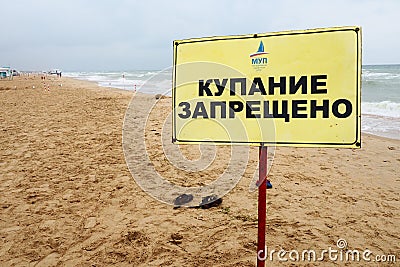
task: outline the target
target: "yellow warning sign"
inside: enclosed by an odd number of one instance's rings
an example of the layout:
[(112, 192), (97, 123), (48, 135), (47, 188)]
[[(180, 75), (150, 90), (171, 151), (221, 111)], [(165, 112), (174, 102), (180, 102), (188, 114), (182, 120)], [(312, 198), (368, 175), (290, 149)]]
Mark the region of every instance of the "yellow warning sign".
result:
[(332, 28), (232, 36), (198, 38), (174, 41), (173, 95), (173, 143), (202, 143), (267, 145), (309, 147), (345, 147), (356, 148), (361, 146), (360, 102), (361, 66), (361, 27), (338, 27)]

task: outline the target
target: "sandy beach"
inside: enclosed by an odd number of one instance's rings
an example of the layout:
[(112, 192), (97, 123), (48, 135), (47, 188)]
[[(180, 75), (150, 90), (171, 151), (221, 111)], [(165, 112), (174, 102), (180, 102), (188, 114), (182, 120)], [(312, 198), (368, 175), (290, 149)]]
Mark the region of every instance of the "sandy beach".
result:
[[(249, 163), (240, 182), (224, 199), (220, 206), (207, 209), (181, 208), (177, 209), (155, 200), (139, 187), (128, 170), (122, 146), (122, 130), (125, 113), (134, 92), (100, 87), (93, 83), (66, 78), (46, 77), (46, 87), (39, 76), (22, 76), (10, 81), (0, 79), (0, 266), (255, 266), (257, 245), (257, 191), (250, 192), (249, 187), (256, 169), (258, 152), (256, 147), (251, 148)], [(362, 134), (362, 149), (302, 148), (277, 148), (269, 177), (274, 187), (267, 191), (267, 230), (266, 243), (269, 250), (298, 250), (313, 249), (318, 252), (330, 247), (337, 249), (337, 239), (344, 239), (347, 243), (347, 249), (363, 251), (369, 249), (374, 255), (395, 255), (400, 262), (400, 141)], [(146, 143), (154, 168), (173, 183), (190, 186), (209, 183), (224, 171), (227, 163), (225, 156), (231, 149), (226, 146), (217, 147), (217, 159), (204, 172), (187, 172), (174, 168), (163, 155), (160, 132), (165, 118), (163, 110), (170, 108), (170, 97), (160, 100), (146, 128)], [(280, 262), (275, 255), (272, 263), (267, 260), (267, 266), (393, 266), (399, 263), (355, 262), (330, 261), (327, 257), (323, 262)], [(198, 146), (182, 146), (181, 151), (188, 157), (199, 157)], [(151, 95), (137, 94), (144, 102), (155, 98)]]

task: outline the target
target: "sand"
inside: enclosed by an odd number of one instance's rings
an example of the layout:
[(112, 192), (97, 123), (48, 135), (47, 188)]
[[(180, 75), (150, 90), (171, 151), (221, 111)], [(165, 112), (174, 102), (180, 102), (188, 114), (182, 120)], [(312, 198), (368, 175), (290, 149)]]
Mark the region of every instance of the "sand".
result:
[[(47, 78), (45, 87), (40, 77), (22, 77), (10, 81), (0, 80), (0, 266), (255, 266), (257, 241), (257, 191), (248, 191), (257, 163), (257, 148), (251, 148), (249, 161), (239, 184), (224, 197), (221, 206), (206, 209), (182, 208), (176, 209), (149, 196), (139, 187), (128, 170), (122, 147), (122, 131), (124, 115), (134, 92), (99, 87), (93, 83), (64, 78)], [(277, 148), (269, 176), (274, 188), (267, 191), (267, 231), (266, 242), (269, 250), (294, 250), (313, 249), (317, 252), (330, 247), (337, 250), (336, 241), (340, 238), (347, 240), (348, 249), (371, 250), (374, 255), (395, 254), (400, 262), (399, 230), (400, 226), (400, 141), (364, 134), (361, 150), (343, 149)], [(150, 116), (146, 131), (146, 145), (154, 168), (170, 182), (184, 186), (204, 185), (211, 182), (223, 172), (229, 161), (225, 156), (230, 153), (230, 146), (216, 147), (216, 158), (206, 171), (189, 172), (175, 168), (168, 163), (161, 146), (162, 127), (171, 99), (167, 98), (161, 100)], [(275, 253), (273, 264), (267, 261), (267, 266), (308, 266), (347, 265), (366, 266), (365, 261), (361, 263), (333, 261), (326, 258), (324, 262), (279, 262)], [(184, 156), (194, 159), (200, 157), (199, 146), (180, 146)], [(144, 102), (152, 100), (155, 96), (136, 94)], [(143, 175), (151, 175), (151, 171), (143, 165)], [(131, 152), (138, 148), (133, 142)], [(378, 266), (395, 266), (388, 263)]]

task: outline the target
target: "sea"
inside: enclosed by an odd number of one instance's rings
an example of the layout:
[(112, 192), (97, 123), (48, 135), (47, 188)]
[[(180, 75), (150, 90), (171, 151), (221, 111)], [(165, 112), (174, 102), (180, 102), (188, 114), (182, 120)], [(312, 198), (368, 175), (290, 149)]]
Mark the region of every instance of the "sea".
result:
[[(400, 65), (366, 65), (362, 67), (362, 87), (361, 94), (362, 132), (368, 133), (384, 137), (400, 139)], [(114, 71), (92, 72), (63, 72), (64, 76), (96, 82), (99, 86), (117, 88), (128, 90), (137, 90), (144, 93), (171, 95), (172, 74), (170, 69), (158, 70)]]

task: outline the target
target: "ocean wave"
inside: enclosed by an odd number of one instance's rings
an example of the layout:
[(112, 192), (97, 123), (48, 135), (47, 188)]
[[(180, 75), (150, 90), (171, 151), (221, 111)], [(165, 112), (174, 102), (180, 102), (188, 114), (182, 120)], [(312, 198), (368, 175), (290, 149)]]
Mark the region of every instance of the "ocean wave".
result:
[(158, 72), (150, 71), (149, 71), (144, 75), (150, 76), (158, 74)]
[(375, 72), (365, 71), (362, 74), (362, 79), (365, 80), (385, 80), (398, 79), (400, 78), (400, 74), (396, 73), (379, 72)]
[(362, 102), (361, 106), (363, 115), (364, 114), (376, 115), (380, 116), (389, 117), (400, 118), (400, 103), (393, 102), (389, 101), (383, 101), (381, 102)]
[(400, 118), (394, 118), (372, 115), (364, 115), (362, 119), (362, 126), (361, 128), (362, 132), (368, 133), (380, 136), (396, 139), (400, 139)]
[(94, 75), (89, 75), (91, 76), (82, 77), (86, 79), (86, 80), (99, 82), (104, 81), (108, 81), (112, 80), (110, 78), (106, 76)]

